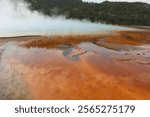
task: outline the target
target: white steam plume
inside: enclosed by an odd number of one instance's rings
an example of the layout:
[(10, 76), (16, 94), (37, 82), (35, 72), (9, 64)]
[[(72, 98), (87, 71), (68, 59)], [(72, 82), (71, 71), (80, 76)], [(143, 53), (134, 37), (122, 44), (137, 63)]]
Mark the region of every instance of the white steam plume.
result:
[(29, 9), (29, 4), (26, 3), (22, 0), (0, 0), (0, 36), (3, 37), (13, 36), (30, 35), (46, 35), (65, 34), (82, 34), (93, 33), (97, 33), (105, 31), (118, 30), (122, 29), (121, 27), (108, 25), (97, 23), (93, 23), (86, 21), (72, 20), (66, 20), (65, 17), (59, 16), (61, 17), (49, 17), (45, 16), (42, 14), (35, 11), (34, 12), (30, 10)]

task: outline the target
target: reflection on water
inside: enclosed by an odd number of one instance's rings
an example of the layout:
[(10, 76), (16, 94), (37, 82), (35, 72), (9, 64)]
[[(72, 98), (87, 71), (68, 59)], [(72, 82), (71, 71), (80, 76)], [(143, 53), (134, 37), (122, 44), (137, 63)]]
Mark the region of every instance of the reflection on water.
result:
[[(18, 40), (13, 39), (14, 43), (9, 41), (1, 46), (0, 51), (1, 55), (0, 68), (0, 98), (3, 99), (150, 99), (150, 48), (149, 44), (150, 34), (143, 32), (120, 32), (116, 35), (103, 35), (73, 36), (59, 37), (61, 36), (51, 37), (37, 37), (27, 39), (23, 39), (23, 36), (21, 42), (17, 42)], [(124, 39), (121, 42), (120, 38)]]

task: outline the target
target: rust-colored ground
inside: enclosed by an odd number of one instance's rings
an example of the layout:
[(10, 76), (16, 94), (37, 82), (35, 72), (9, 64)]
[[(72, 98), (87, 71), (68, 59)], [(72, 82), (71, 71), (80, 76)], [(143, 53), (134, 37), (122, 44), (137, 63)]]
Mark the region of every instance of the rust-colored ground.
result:
[(1, 45), (6, 45), (0, 49), (1, 56), (0, 69), (0, 80), (2, 81), (0, 84), (0, 98), (3, 99), (150, 99), (150, 31), (141, 32), (125, 31), (115, 32), (115, 33), (96, 35), (77, 35), (45, 37), (41, 36), (28, 37), (24, 37), (6, 38), (5, 41), (0, 40)]

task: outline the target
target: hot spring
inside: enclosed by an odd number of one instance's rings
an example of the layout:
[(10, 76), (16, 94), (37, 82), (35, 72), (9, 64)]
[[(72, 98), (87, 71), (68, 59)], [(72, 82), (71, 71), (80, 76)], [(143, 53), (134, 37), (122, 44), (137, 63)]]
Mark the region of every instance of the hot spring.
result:
[(1, 7), (0, 14), (0, 36), (3, 37), (17, 36), (28, 35), (57, 35), (76, 34), (95, 34), (103, 32), (118, 30), (122, 30), (126, 29), (126, 28), (118, 26), (109, 25), (98, 23), (92, 23), (88, 21), (84, 20), (85, 21), (81, 21), (73, 19), (66, 19), (65, 16), (53, 16), (49, 17), (44, 15), (43, 14), (36, 11), (31, 11), (29, 8), (29, 4), (24, 2), (23, 0), (0, 0), (0, 9)]

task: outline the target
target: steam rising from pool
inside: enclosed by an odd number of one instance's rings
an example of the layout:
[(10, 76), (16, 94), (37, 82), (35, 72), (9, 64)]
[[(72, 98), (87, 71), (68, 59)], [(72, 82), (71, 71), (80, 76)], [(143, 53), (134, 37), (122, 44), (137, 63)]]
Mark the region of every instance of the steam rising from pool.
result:
[(34, 12), (29, 9), (29, 4), (25, 2), (22, 0), (0, 0), (0, 36), (3, 37), (13, 36), (30, 35), (46, 35), (65, 34), (83, 34), (94, 33), (98, 33), (106, 31), (118, 30), (125, 29), (122, 27), (109, 25), (98, 23), (92, 23), (88, 21), (82, 21), (70, 19), (70, 20), (64, 18), (66, 17), (62, 16), (56, 17), (52, 17), (44, 16), (43, 14), (36, 11), (34, 11)]

